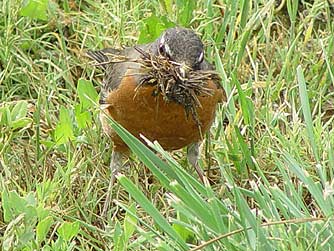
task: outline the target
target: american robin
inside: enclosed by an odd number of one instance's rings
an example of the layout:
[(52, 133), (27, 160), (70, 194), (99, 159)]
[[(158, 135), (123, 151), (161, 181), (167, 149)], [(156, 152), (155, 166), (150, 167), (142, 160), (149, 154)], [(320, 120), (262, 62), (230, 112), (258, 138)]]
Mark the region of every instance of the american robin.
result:
[[(185, 76), (189, 70), (195, 71), (200, 70), (212, 70), (213, 68), (204, 58), (204, 47), (200, 39), (192, 30), (183, 28), (172, 28), (164, 31), (156, 41), (135, 47), (130, 47), (120, 50), (108, 48), (98, 51), (88, 51), (88, 56), (97, 62), (104, 71), (103, 85), (100, 96), (100, 102), (105, 108), (100, 117), (103, 129), (113, 142), (113, 151), (110, 166), (112, 173), (111, 184), (115, 181), (115, 176), (121, 166), (122, 157), (128, 150), (127, 146), (111, 128), (108, 123), (106, 116), (110, 116), (135, 136), (141, 140), (140, 133), (152, 141), (157, 140), (165, 150), (176, 150), (187, 146), (187, 159), (195, 168), (201, 178), (203, 177), (202, 170), (198, 167), (199, 143), (203, 134), (209, 129), (215, 117), (216, 106), (224, 97), (224, 91), (220, 87), (220, 83), (211, 80), (207, 80), (207, 88), (211, 89), (212, 95), (198, 97), (201, 106), (197, 108), (197, 114), (200, 125), (200, 131), (194, 119), (186, 115), (183, 106), (175, 102), (166, 102), (161, 95), (156, 96), (152, 94), (154, 87), (150, 85), (143, 85), (136, 89), (144, 74), (142, 65), (136, 61), (142, 56), (139, 50), (155, 55), (161, 55), (178, 64), (180, 75)], [(112, 62), (110, 55), (123, 56), (129, 60), (118, 62)]]

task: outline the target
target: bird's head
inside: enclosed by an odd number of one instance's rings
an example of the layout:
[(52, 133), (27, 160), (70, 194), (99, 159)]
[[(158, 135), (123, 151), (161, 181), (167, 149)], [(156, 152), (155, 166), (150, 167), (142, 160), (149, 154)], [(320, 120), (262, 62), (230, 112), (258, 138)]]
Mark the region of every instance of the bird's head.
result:
[(181, 75), (185, 76), (187, 71), (192, 70), (196, 70), (200, 69), (200, 65), (204, 58), (204, 51), (203, 44), (199, 37), (192, 30), (183, 28), (171, 28), (164, 31), (157, 41), (158, 45), (158, 50), (160, 54), (168, 58), (175, 63), (180, 66), (180, 71)]

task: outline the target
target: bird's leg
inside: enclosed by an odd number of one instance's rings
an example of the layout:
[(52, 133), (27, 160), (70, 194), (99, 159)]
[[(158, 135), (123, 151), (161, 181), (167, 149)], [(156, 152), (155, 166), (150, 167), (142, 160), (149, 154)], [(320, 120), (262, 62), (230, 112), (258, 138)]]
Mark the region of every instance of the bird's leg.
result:
[(123, 163), (122, 164), (123, 153), (119, 152), (114, 150), (112, 153), (110, 164), (111, 175), (111, 182), (114, 183), (119, 170), (121, 167)]
[(122, 165), (122, 159), (123, 155), (122, 153), (117, 151), (113, 151), (111, 157), (110, 166), (111, 172), (111, 176), (108, 188), (107, 193), (106, 199), (103, 207), (102, 216), (106, 216), (108, 210), (111, 202), (112, 194), (112, 189), (116, 179), (116, 176), (118, 172)]
[(187, 158), (190, 163), (195, 169), (202, 182), (204, 183), (204, 176), (203, 172), (199, 166), (198, 164), (199, 156), (199, 151), (200, 143), (198, 142), (192, 144), (187, 147)]

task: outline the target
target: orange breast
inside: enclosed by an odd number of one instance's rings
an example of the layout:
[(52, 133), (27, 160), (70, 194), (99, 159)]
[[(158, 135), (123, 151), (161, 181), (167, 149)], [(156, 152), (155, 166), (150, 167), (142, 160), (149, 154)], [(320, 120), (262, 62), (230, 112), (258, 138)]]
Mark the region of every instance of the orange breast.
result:
[[(132, 134), (140, 139), (139, 135), (141, 134), (152, 141), (157, 140), (165, 150), (174, 150), (179, 149), (197, 141), (201, 140), (201, 136), (209, 129), (214, 119), (217, 103), (223, 98), (223, 91), (217, 88), (216, 84), (212, 81), (208, 81), (208, 87), (214, 90), (213, 96), (198, 97), (202, 107), (197, 109), (199, 120), (201, 124), (200, 130), (190, 114), (188, 119), (183, 106), (172, 102), (165, 102), (159, 94), (157, 98), (151, 95), (154, 87), (150, 86), (144, 86), (136, 90), (136, 77), (127, 75), (129, 76), (124, 77), (118, 88), (109, 93), (106, 99), (106, 103), (111, 105), (104, 111), (124, 127)], [(126, 151), (127, 147), (117, 134), (110, 128), (104, 116), (102, 114), (101, 119), (104, 129), (111, 138), (114, 143), (115, 150), (120, 151)]]

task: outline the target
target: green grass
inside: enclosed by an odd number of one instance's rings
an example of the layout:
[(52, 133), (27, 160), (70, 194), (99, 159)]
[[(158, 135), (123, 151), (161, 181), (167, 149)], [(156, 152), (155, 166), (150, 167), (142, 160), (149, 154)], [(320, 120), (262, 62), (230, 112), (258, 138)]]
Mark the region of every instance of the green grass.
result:
[[(334, 78), (334, 7), (331, 1), (307, 1), (287, 0), (279, 7), (279, 1), (245, 0), (192, 1), (182, 0), (141, 1), (137, 0), (77, 1), (27, 1), (27, 6), (16, 0), (2, 0), (0, 6), (0, 241), (3, 250), (327, 250), (333, 250), (334, 176), (333, 88)], [(100, 89), (101, 73), (92, 66), (84, 55), (86, 50), (107, 47), (120, 47), (153, 40), (162, 30), (174, 25), (181, 25), (193, 28), (201, 35), (207, 51), (206, 58), (215, 64), (222, 78), (222, 84), (228, 96), (227, 102), (218, 108), (216, 120), (204, 147), (200, 164), (205, 170), (210, 166), (211, 183), (200, 184), (193, 169), (189, 168), (183, 150), (168, 154), (155, 142), (150, 144), (159, 154), (154, 154), (111, 120), (111, 124), (128, 144), (133, 153), (119, 176), (112, 192), (113, 203), (105, 219), (101, 215), (110, 177), (109, 162), (111, 154), (111, 144), (102, 132), (98, 117), (97, 94)]]

